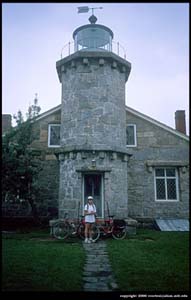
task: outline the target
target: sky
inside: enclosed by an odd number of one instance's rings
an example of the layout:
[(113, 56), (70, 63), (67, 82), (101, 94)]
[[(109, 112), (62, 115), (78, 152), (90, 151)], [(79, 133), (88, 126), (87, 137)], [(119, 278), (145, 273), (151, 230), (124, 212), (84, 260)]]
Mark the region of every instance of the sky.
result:
[[(73, 41), (72, 34), (76, 28), (89, 23), (88, 19), (91, 14), (91, 10), (87, 13), (79, 13), (77, 8), (81, 6), (96, 7), (102, 7), (102, 9), (95, 9), (94, 13), (98, 19), (97, 23), (108, 27), (114, 32), (114, 46), (119, 42), (125, 50), (127, 60), (131, 63), (132, 69), (125, 87), (126, 93), (126, 105), (175, 129), (175, 110), (185, 110), (186, 118), (186, 130), (189, 135), (189, 3), (102, 3), (81, 2), (65, 3), (4, 3), (2, 5), (2, 113), (14, 115), (20, 110), (26, 115), (29, 105), (32, 105), (36, 94), (42, 113), (61, 104), (61, 88), (56, 69), (56, 61), (61, 60), (61, 52), (63, 57), (68, 55), (68, 47), (63, 46)], [(118, 54), (123, 57), (123, 51)]]

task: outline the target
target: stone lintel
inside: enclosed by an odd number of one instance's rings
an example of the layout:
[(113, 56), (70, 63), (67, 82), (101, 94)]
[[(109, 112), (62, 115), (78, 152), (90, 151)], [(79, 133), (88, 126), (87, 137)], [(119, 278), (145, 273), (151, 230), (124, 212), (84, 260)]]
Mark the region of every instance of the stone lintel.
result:
[(164, 166), (162, 167), (169, 166), (182, 167), (186, 167), (190, 164), (189, 163), (188, 161), (166, 161), (160, 160), (156, 161), (152, 160), (147, 160), (146, 163), (147, 166), (149, 167), (162, 166), (160, 167)]
[(165, 161), (159, 160), (161, 161), (156, 161), (148, 160), (147, 162), (146, 160), (147, 171), (150, 173), (152, 173), (154, 167), (180, 167), (182, 173), (186, 173), (187, 171), (188, 165), (190, 164), (186, 161)]
[(88, 167), (90, 168), (86, 167), (82, 167), (80, 168), (76, 168), (76, 172), (80, 172), (81, 173), (94, 171), (99, 172), (110, 172), (113, 170), (110, 168), (100, 167), (96, 168)]

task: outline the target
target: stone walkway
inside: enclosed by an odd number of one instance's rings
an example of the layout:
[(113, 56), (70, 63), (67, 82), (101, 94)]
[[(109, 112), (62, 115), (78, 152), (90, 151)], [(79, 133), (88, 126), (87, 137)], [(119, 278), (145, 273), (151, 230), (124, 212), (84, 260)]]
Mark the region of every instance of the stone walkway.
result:
[(89, 244), (83, 243), (84, 248), (86, 252), (86, 262), (84, 268), (83, 278), (84, 284), (84, 291), (102, 291), (100, 292), (106, 291), (110, 292), (113, 291), (117, 291), (118, 287), (115, 281), (109, 260), (106, 250), (106, 245), (105, 241), (101, 240), (97, 241), (99, 242)]

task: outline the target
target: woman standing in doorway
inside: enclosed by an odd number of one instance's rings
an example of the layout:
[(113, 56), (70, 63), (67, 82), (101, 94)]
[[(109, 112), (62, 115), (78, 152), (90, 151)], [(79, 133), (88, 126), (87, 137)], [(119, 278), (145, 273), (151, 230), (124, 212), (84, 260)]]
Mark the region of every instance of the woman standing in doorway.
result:
[(84, 208), (85, 222), (85, 243), (89, 243), (94, 242), (92, 238), (92, 226), (95, 222), (96, 208), (95, 204), (93, 202), (93, 198), (92, 196), (88, 196), (88, 203), (86, 204)]

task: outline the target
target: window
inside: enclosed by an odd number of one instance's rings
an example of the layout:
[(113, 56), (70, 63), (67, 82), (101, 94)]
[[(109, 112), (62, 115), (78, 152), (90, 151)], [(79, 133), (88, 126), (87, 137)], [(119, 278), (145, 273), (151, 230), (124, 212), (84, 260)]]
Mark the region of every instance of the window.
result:
[(137, 146), (136, 135), (136, 125), (134, 124), (128, 124), (126, 128), (126, 141), (127, 141), (126, 143), (127, 147), (135, 147)]
[(158, 201), (173, 201), (173, 200), (177, 201), (178, 199), (178, 180), (177, 169), (172, 167), (167, 168), (163, 168), (161, 167), (159, 168), (155, 168), (155, 199)]
[(60, 124), (49, 124), (48, 133), (48, 147), (60, 147)]

